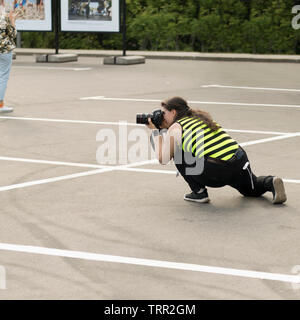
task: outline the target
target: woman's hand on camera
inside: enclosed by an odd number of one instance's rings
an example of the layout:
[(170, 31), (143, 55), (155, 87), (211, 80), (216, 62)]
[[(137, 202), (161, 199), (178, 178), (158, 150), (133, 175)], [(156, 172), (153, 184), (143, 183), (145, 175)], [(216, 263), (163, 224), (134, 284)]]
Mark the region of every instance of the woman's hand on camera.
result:
[(149, 129), (153, 130), (154, 129), (158, 129), (156, 127), (151, 120), (151, 118), (148, 118), (148, 123), (150, 124), (146, 125)]

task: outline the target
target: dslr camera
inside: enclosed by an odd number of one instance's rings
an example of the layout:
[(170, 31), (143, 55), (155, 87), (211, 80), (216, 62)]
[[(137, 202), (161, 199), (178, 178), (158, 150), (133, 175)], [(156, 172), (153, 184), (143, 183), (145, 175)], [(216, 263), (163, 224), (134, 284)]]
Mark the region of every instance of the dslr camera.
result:
[(155, 109), (152, 113), (146, 114), (137, 114), (136, 117), (136, 123), (139, 124), (149, 124), (148, 119), (149, 118), (151, 118), (152, 123), (154, 124), (157, 129), (160, 129), (160, 127), (164, 119), (164, 113), (162, 110), (158, 109), (156, 111)]

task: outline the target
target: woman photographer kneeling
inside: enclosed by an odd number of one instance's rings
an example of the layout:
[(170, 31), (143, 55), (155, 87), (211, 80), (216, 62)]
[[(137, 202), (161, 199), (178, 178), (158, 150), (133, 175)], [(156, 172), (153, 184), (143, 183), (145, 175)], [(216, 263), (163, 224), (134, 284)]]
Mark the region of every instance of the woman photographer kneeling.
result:
[(174, 97), (161, 103), (161, 105), (164, 117), (160, 129), (169, 129), (162, 135), (149, 118), (147, 128), (153, 129), (152, 134), (156, 155), (161, 164), (166, 164), (173, 158), (178, 171), (190, 186), (192, 192), (184, 196), (185, 200), (203, 203), (210, 201), (206, 187), (218, 188), (228, 185), (236, 189), (243, 195), (249, 197), (259, 197), (266, 192), (272, 192), (273, 196), (273, 204), (283, 204), (287, 199), (283, 182), (281, 178), (274, 176), (261, 176), (257, 177), (252, 173), (246, 152), (240, 147), (238, 143), (227, 134), (211, 117), (207, 112), (191, 109), (183, 98), (179, 97)]

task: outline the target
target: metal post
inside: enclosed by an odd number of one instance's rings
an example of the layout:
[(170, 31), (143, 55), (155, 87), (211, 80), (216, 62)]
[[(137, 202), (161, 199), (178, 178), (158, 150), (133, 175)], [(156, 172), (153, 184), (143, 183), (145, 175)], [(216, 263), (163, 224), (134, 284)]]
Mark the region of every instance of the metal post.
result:
[(127, 49), (126, 40), (126, 0), (123, 0), (123, 6), (122, 4), (123, 10), (122, 28), (123, 36), (123, 56), (126, 56), (126, 47)]
[(59, 52), (59, 4), (59, 0), (54, 0), (54, 20), (55, 26), (54, 24), (55, 38), (55, 54), (58, 54)]
[(21, 33), (20, 30), (17, 34), (17, 38), (16, 42), (17, 48), (21, 48)]

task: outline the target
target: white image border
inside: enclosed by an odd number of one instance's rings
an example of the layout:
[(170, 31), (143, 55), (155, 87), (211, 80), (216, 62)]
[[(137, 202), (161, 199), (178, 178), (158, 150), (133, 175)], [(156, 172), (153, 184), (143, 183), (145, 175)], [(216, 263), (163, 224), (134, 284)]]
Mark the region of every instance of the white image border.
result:
[(43, 20), (16, 20), (16, 29), (19, 31), (52, 31), (52, 11), (51, 0), (44, 0), (45, 19)]
[(112, 21), (104, 21), (88, 20), (90, 21), (82, 20), (69, 20), (68, 0), (61, 0), (61, 31), (87, 32), (120, 32), (120, 0), (112, 0), (112, 6), (111, 11)]

